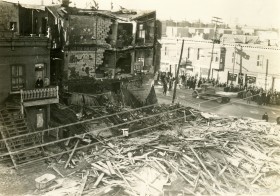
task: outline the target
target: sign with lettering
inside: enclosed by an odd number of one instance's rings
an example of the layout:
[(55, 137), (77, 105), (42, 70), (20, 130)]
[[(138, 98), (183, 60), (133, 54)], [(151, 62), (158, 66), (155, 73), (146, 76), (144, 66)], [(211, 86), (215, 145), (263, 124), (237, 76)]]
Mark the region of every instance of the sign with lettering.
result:
[(246, 75), (246, 80), (245, 78), (246, 82), (246, 83), (251, 84), (255, 84), (256, 82), (256, 77), (254, 76), (250, 76)]

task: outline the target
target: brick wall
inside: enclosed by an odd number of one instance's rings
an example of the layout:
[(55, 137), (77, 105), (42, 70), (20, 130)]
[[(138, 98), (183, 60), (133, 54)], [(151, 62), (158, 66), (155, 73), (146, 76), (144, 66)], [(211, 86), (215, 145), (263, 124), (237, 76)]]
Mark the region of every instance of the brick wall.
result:
[(15, 22), (17, 23), (16, 30), (18, 33), (19, 26), (18, 9), (17, 5), (12, 3), (6, 2), (2, 2), (1, 0), (0, 5), (0, 15), (1, 13), (0, 20), (0, 30), (9, 30), (10, 28), (10, 22)]
[(79, 47), (85, 46), (86, 48), (91, 43), (90, 50), (75, 49), (75, 51), (70, 49), (67, 54), (65, 63), (68, 74), (68, 79), (76, 79), (84, 77), (89, 77), (94, 78), (96, 75), (95, 71), (103, 62), (106, 43), (105, 39), (107, 38), (110, 30), (110, 25), (112, 24), (110, 18), (103, 17), (97, 16), (71, 16), (70, 23), (71, 28), (69, 28), (69, 41), (72, 46), (79, 45)]
[(71, 79), (75, 79), (83, 77), (95, 77), (95, 71), (97, 67), (103, 63), (103, 54), (105, 50), (103, 49), (98, 49), (95, 51), (69, 51), (67, 56), (68, 60), (68, 78)]
[(106, 43), (105, 39), (108, 37), (108, 33), (110, 29), (111, 21), (109, 18), (106, 18), (97, 16), (91, 17), (93, 16), (82, 16), (72, 15), (70, 16), (69, 29), (69, 43), (72, 44), (106, 44)]
[[(31, 89), (35, 88), (35, 84), (36, 80), (35, 75), (35, 64), (43, 63), (45, 66), (45, 76), (49, 77), (50, 71), (50, 53), (49, 49), (45, 46), (39, 47), (30, 47), (26, 45), (31, 45), (37, 42), (30, 38), (26, 39), (22, 38), (23, 41), (17, 40), (16, 44), (20, 45), (20, 47), (14, 46), (13, 50), (9, 47), (4, 47), (3, 45), (10, 42), (8, 42), (0, 39), (0, 103), (2, 103), (8, 96), (11, 90), (11, 65), (16, 64), (20, 64), (24, 66), (24, 75), (25, 79), (24, 83), (26, 89)], [(38, 38), (37, 43), (47, 43), (47, 40), (39, 42)]]

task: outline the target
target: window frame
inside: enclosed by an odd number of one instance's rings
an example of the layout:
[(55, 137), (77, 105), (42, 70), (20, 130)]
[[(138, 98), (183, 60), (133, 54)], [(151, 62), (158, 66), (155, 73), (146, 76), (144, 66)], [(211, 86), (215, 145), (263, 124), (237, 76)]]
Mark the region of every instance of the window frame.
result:
[[(25, 65), (23, 64), (12, 64), (10, 67), (11, 73), (10, 71), (11, 83), (11, 90), (12, 92), (17, 91), (18, 91), (25, 88), (25, 82), (26, 84), (25, 79), (26, 79), (25, 74)], [(14, 71), (13, 67), (16, 67), (16, 73), (14, 76), (13, 69)], [(19, 70), (20, 66), (22, 70), (21, 71), (21, 76), (19, 73), (20, 71)], [(16, 84), (13, 84), (13, 81), (15, 78)], [(21, 84), (19, 79), (23, 80), (22, 81)]]

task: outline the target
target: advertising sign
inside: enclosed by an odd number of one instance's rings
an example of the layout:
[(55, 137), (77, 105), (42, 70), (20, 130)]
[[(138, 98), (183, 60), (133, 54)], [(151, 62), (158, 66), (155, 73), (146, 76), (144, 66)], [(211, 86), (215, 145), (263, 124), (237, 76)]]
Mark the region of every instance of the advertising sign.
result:
[(246, 75), (246, 83), (251, 84), (255, 84), (256, 82), (256, 77), (254, 76), (250, 76)]
[(228, 72), (228, 81), (236, 81), (237, 75), (238, 74), (235, 74)]

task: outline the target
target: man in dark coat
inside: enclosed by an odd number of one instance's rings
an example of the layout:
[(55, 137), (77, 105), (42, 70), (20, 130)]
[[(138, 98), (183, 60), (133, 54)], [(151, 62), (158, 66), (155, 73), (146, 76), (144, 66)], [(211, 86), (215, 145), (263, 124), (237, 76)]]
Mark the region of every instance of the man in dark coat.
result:
[(268, 121), (268, 116), (266, 111), (265, 113), (262, 117), (262, 120), (266, 120), (267, 123)]
[(166, 77), (163, 81), (163, 94), (166, 95), (168, 86), (167, 85), (167, 80)]
[(35, 85), (36, 88), (42, 88), (44, 83), (41, 77), (38, 77), (38, 78)]

